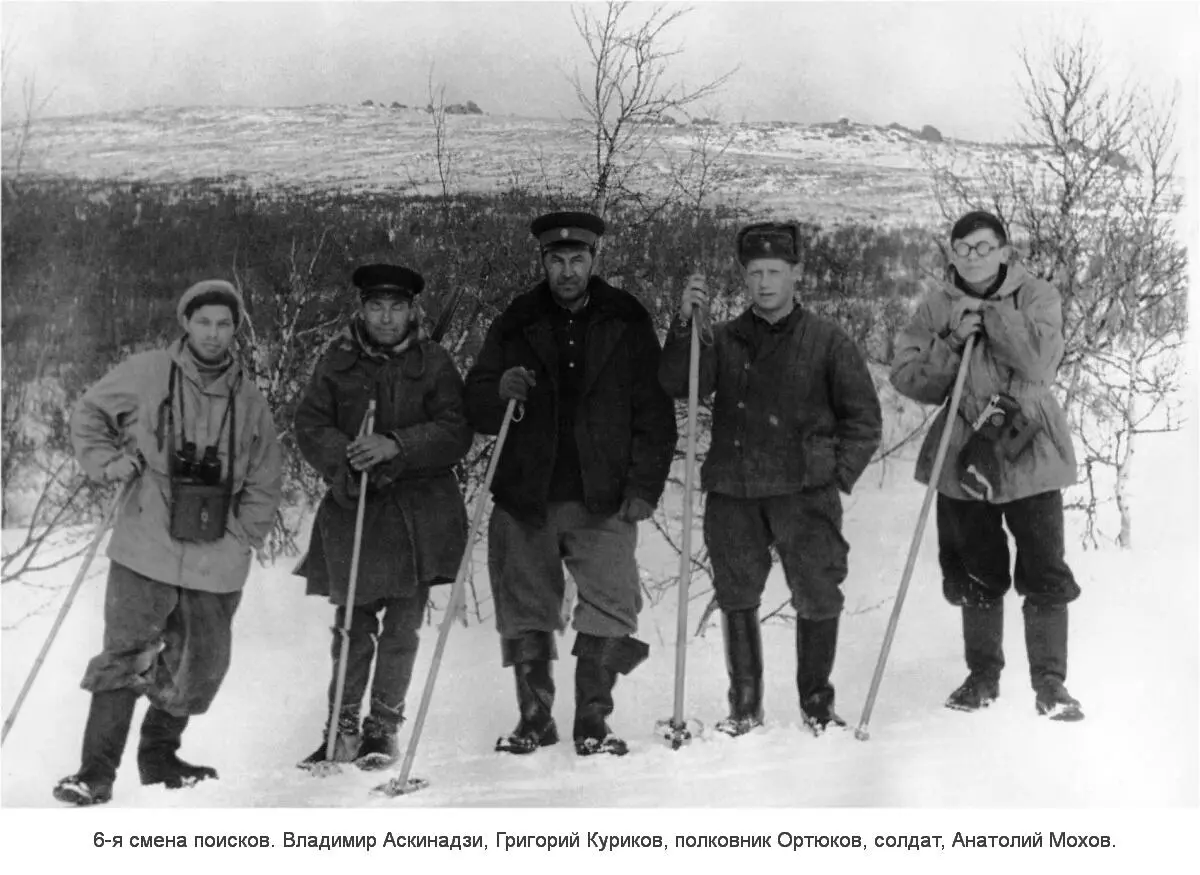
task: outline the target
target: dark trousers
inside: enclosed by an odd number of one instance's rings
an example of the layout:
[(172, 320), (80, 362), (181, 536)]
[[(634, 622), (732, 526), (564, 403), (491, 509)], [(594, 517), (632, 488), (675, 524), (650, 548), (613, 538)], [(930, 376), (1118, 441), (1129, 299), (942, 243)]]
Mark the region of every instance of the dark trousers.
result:
[(102, 652), (89, 662), (81, 686), (94, 693), (130, 688), (146, 695), (153, 705), (177, 717), (204, 713), (214, 701), (231, 661), (231, 625), (242, 593), (213, 593), (189, 589), (154, 581), (118, 563), (109, 564), (104, 613), (105, 623)]
[[(1080, 590), (1065, 560), (1063, 505), (1061, 491), (1052, 491), (1001, 504), (953, 499), (941, 494), (937, 496), (937, 525), (944, 596), (952, 605), (971, 606), (989, 603), (1002, 598), (1015, 583), (1016, 590), (1031, 605), (1042, 607), (1066, 605), (1080, 596)], [(1016, 551), (1015, 563), (1011, 563), (1005, 524), (1012, 535)]]
[[(345, 684), (342, 702), (343, 713), (349, 708), (357, 714), (367, 689), (368, 678), (371, 682), (370, 712), (390, 725), (398, 725), (410, 684), (419, 645), (419, 631), (428, 598), (428, 588), (421, 587), (415, 595), (404, 598), (380, 599), (354, 607), (351, 614)], [(335, 615), (335, 628), (331, 650), (334, 670), (329, 689), (330, 707), (333, 703), (346, 607), (338, 606)], [(371, 678), (372, 662), (375, 674)]]
[(758, 608), (772, 564), (770, 546), (778, 551), (798, 618), (818, 621), (839, 617), (845, 600), (840, 587), (847, 574), (849, 546), (841, 534), (842, 508), (836, 488), (831, 487), (757, 499), (741, 499), (718, 493), (708, 493), (704, 521), (704, 534), (713, 568), (715, 598), (724, 613)]

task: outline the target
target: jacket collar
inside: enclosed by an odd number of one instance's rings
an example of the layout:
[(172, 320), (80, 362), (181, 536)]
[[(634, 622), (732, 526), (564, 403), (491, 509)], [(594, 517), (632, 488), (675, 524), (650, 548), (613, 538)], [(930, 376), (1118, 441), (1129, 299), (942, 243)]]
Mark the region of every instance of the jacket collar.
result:
[(344, 371), (353, 367), (361, 358), (380, 366), (395, 361), (401, 361), (404, 377), (420, 379), (425, 373), (425, 355), (423, 343), (427, 335), (418, 321), (416, 329), (410, 330), (401, 343), (387, 350), (379, 348), (368, 341), (358, 319), (341, 330), (332, 343), (327, 354), (330, 365), (335, 371)]
[(197, 363), (189, 347), (186, 336), (169, 347), (168, 353), (185, 377), (199, 386), (203, 392), (222, 395), (230, 394), (231, 388), (237, 384), (241, 376), (241, 366), (236, 357), (231, 355), (231, 364), (207, 386), (204, 386)]
[[(588, 282), (588, 310), (593, 320), (613, 318), (634, 322), (645, 311), (633, 296), (611, 286), (601, 278), (594, 276)], [(515, 299), (505, 312), (502, 333), (507, 334), (514, 331), (520, 331), (539, 321), (545, 320), (560, 306), (554, 301), (547, 282), (543, 280), (527, 293)]]
[[(558, 346), (553, 333), (551, 318), (563, 309), (554, 301), (547, 282), (543, 281), (530, 292), (514, 303), (505, 318), (511, 320), (505, 331), (521, 331), (545, 366), (552, 381), (558, 383)], [(591, 324), (612, 320), (631, 322), (644, 311), (633, 297), (612, 287), (598, 277), (591, 277), (588, 288), (589, 300), (587, 310)], [(624, 326), (615, 329), (590, 333), (586, 351), (587, 363), (580, 391), (581, 396), (588, 394), (612, 353), (624, 336)]]
[(969, 290), (951, 265), (949, 269), (947, 286), (952, 298), (968, 296), (990, 301), (997, 301), (1011, 296), (1029, 279), (1030, 275), (1026, 269), (1019, 263), (1010, 263), (1003, 266), (1001, 272), (996, 281), (986, 294), (981, 295)]
[[(616, 315), (619, 309), (617, 305), (617, 292), (601, 278), (593, 276), (589, 279), (586, 295), (586, 306), (578, 312), (585, 312), (595, 315)], [(567, 310), (555, 300), (549, 286), (548, 281), (543, 279), (532, 291), (542, 315), (556, 315)]]
[(350, 325), (343, 329), (342, 335), (350, 340), (357, 348), (360, 354), (368, 358), (378, 361), (384, 361), (398, 357), (413, 347), (422, 339), (423, 331), (419, 323), (412, 325), (402, 340), (397, 344), (391, 347), (381, 347), (371, 342), (367, 336), (365, 328), (360, 317), (356, 318)]
[[(729, 331), (743, 341), (751, 340), (755, 331), (755, 322), (759, 321), (765, 323), (766, 321), (756, 314), (752, 307), (747, 307), (743, 312), (729, 323)], [(797, 303), (789, 314), (782, 321), (782, 325), (775, 323), (781, 332), (791, 331), (806, 316), (806, 311)]]

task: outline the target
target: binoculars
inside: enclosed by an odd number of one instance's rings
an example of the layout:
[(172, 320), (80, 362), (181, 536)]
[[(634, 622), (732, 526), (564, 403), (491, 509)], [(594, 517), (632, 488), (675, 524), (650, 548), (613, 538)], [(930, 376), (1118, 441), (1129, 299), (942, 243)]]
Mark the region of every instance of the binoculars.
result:
[(174, 476), (179, 479), (186, 480), (207, 485), (215, 485), (221, 482), (222, 467), (215, 444), (206, 448), (201, 458), (197, 459), (197, 448), (194, 442), (186, 441), (181, 450), (176, 451), (174, 462)]

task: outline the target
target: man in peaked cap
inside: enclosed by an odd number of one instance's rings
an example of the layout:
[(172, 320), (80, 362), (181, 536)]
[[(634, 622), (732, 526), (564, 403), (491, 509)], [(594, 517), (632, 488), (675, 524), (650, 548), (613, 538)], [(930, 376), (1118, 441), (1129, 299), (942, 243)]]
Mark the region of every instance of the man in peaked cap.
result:
[(580, 244), (594, 252), (598, 239), (604, 234), (605, 228), (603, 220), (597, 216), (584, 212), (556, 212), (537, 217), (531, 223), (531, 232), (544, 252), (547, 247), (562, 244)]
[[(711, 445), (701, 471), (702, 488), (708, 492), (703, 529), (713, 568), (715, 597), (722, 614), (729, 681), (729, 716), (715, 728), (735, 737), (762, 725), (762, 653), (758, 609), (772, 562), (769, 547), (776, 546), (796, 611), (797, 688), (803, 721), (817, 735), (829, 725), (845, 725), (834, 711), (834, 688), (830, 682), (843, 597), (840, 587), (847, 573), (848, 546), (841, 534), (842, 510), (839, 492), (850, 493), (881, 439), (881, 414), (877, 393), (861, 352), (835, 324), (797, 306), (794, 289), (800, 276), (801, 230), (793, 223), (759, 223), (742, 228), (736, 236), (737, 257), (742, 266), (749, 306), (739, 317), (715, 327), (700, 355), (699, 398), (713, 396)], [(664, 348), (660, 372), (663, 387), (674, 397), (687, 397), (692, 318), (708, 309), (709, 292), (704, 275), (690, 276)]]
[[(106, 551), (111, 560), (107, 581), (102, 652), (89, 662), (81, 686), (92, 693), (78, 772), (58, 782), (52, 793), (61, 802), (82, 806), (109, 802), (139, 696), (144, 694), (150, 703), (141, 726), (137, 760), (140, 782), (176, 789), (218, 777), (215, 768), (187, 763), (176, 755), (191, 716), (205, 713), (217, 694), (231, 661), (232, 620), (248, 575), (252, 552), (271, 530), (282, 492), (282, 455), (268, 403), (231, 354), (234, 335), (244, 316), (243, 298), (232, 284), (222, 280), (205, 280), (185, 290), (178, 303), (177, 314), (185, 335), (176, 345), (131, 356), (86, 391), (72, 415), (70, 435), (82, 467), (92, 480), (128, 484)], [(199, 530), (178, 526), (173, 510), (186, 485), (200, 477), (207, 486), (223, 485), (224, 501), (202, 506), (216, 522)]]
[(634, 637), (642, 599), (636, 559), (637, 523), (650, 517), (663, 491), (677, 436), (673, 405), (655, 379), (661, 349), (649, 315), (634, 297), (593, 275), (596, 243), (605, 230), (603, 220), (586, 212), (558, 212), (536, 218), (530, 226), (540, 248), (544, 277), (530, 292), (517, 296), (492, 325), (466, 383), (466, 414), (477, 432), (497, 434), (510, 399), (523, 404), (523, 417), (512, 426), (492, 483), (495, 506), (489, 527), (489, 565), (503, 664), (514, 668), (520, 720), (511, 734), (498, 740), (496, 750), (525, 755), (559, 740), (552, 713), (555, 691), (552, 669), (564, 590), (564, 563), (579, 589), (573, 621), (576, 631), (574, 742), (577, 754), (625, 754), (628, 745), (608, 729), (614, 683), (645, 659), (649, 647)]
[[(469, 449), (473, 436), (463, 413), (462, 380), (448, 351), (421, 333), (414, 301), (424, 288), (424, 279), (413, 270), (388, 263), (358, 267), (352, 279), (360, 294), (360, 314), (333, 342), (318, 364), (294, 417), (298, 449), (329, 487), (317, 511), (308, 554), (295, 573), (307, 579), (307, 594), (325, 596), (336, 606), (328, 719), (338, 726), (334, 760), (350, 760), (367, 770), (388, 767), (397, 758), (397, 736), (418, 648), (418, 633), (431, 586), (453, 581), (466, 543), (466, 512), (453, 469)], [(368, 472), (368, 487), (354, 604), (347, 604), (361, 473)], [(339, 714), (332, 714), (346, 612), (351, 612), (344, 692)], [(325, 760), (327, 724), (321, 745), (299, 765), (305, 769)], [(372, 434), (359, 434), (371, 399), (377, 403)], [(367, 713), (360, 715), (373, 665)]]
[(424, 279), (419, 273), (403, 266), (387, 264), (370, 264), (361, 266), (355, 270), (352, 276), (352, 284), (360, 290), (360, 297), (364, 300), (374, 297), (394, 297), (412, 300), (424, 290)]

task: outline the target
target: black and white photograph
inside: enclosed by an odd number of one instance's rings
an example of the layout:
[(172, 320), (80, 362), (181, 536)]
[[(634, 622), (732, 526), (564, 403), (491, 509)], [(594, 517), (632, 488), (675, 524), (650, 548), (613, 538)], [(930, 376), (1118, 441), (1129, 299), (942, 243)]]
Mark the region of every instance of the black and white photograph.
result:
[[(3, 2), (2, 222), (3, 442), (0, 817), (60, 814), (81, 837), (133, 809), (173, 836), (169, 812), (363, 809), (397, 823), (428, 808), (505, 812), (511, 833), (550, 834), (534, 809), (577, 816), (587, 846), (587, 813), (717, 809), (801, 818), (841, 812), (1014, 812), (990, 831), (1033, 835), (1020, 813), (1105, 811), (1149, 819), (1200, 808), (1200, 606), (1196, 350), (1188, 319), (1196, 280), (1200, 2), (8, 2)], [(893, 846), (841, 819), (840, 829), (882, 867)], [(950, 818), (909, 832), (941, 834), (929, 853), (965, 854)]]

